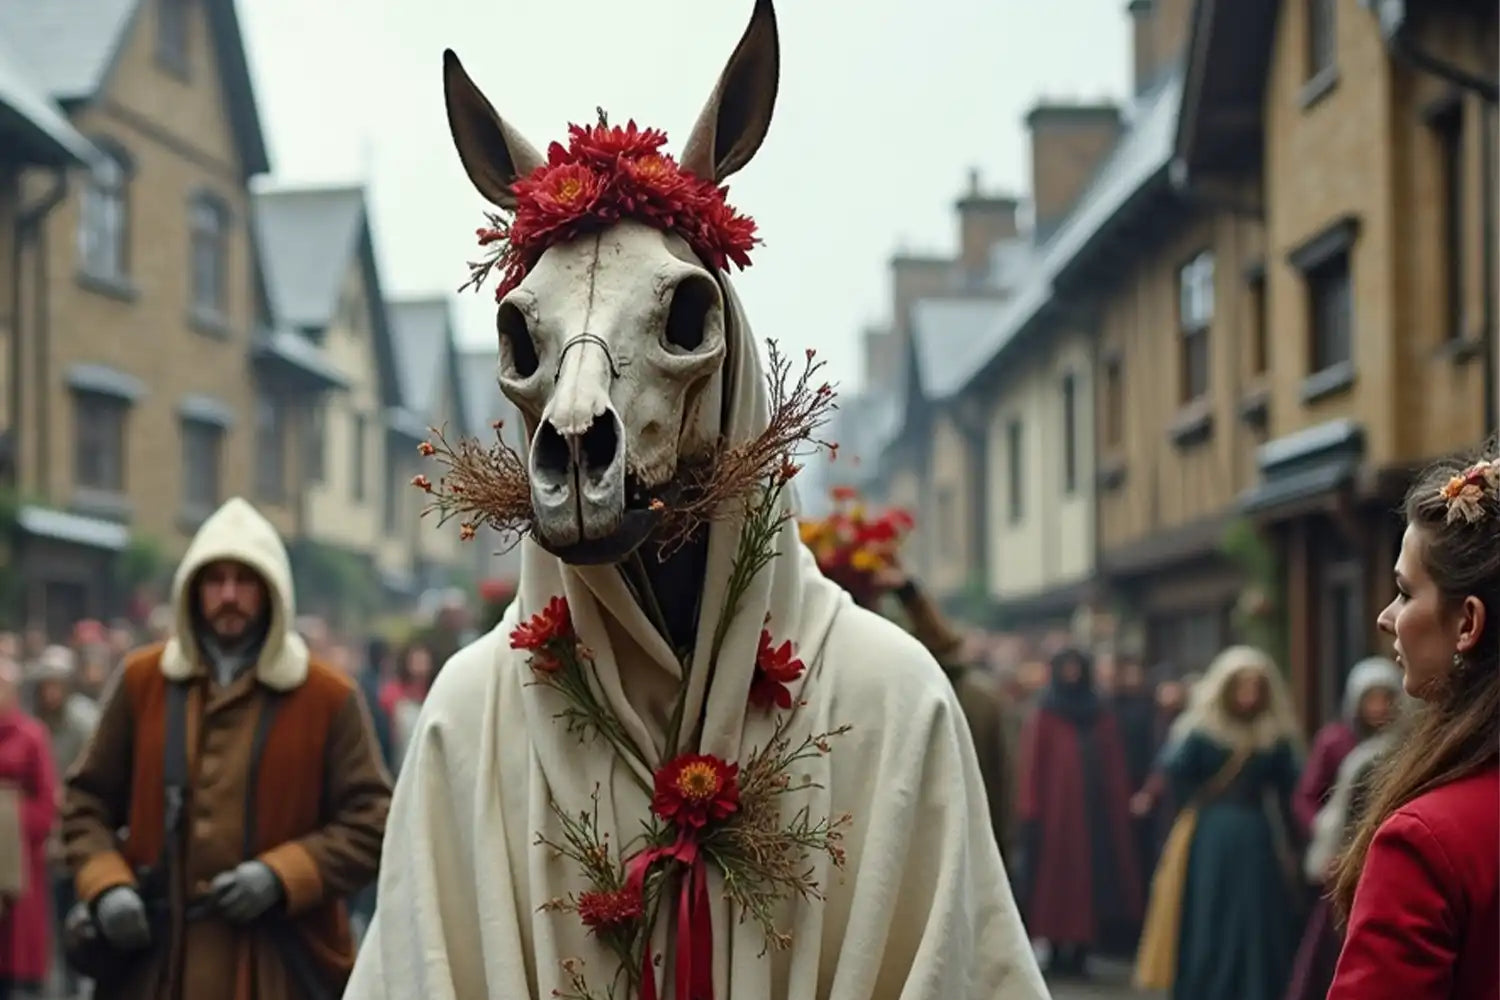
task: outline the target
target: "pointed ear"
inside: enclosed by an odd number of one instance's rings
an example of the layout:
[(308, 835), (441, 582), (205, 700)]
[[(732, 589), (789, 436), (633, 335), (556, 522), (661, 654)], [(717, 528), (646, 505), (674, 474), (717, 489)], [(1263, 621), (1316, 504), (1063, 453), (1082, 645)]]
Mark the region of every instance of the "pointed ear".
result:
[(503, 120), (467, 74), (455, 53), (450, 49), (444, 51), (443, 64), (444, 93), (450, 132), (465, 171), (480, 194), (493, 204), (504, 209), (514, 209), (516, 201), (511, 185), (517, 179), (526, 176), (545, 162), (540, 153)]
[(747, 164), (759, 148), (769, 128), (779, 83), (779, 40), (772, 0), (757, 0), (749, 23), (682, 150), (682, 165), (698, 176), (718, 184)]

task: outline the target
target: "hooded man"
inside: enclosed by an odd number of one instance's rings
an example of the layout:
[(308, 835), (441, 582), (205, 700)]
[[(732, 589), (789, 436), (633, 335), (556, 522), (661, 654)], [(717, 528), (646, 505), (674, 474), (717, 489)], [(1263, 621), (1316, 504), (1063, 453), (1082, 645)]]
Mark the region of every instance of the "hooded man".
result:
[[(108, 955), (110, 975), (97, 975), (97, 998), (269, 1000), (339, 996), (355, 958), (344, 899), (375, 878), (391, 790), (363, 702), (349, 677), (310, 658), (304, 641), (291, 629), (295, 614), (288, 554), (272, 526), (247, 502), (235, 497), (204, 522), (174, 576), (171, 638), (131, 653), (105, 699), (98, 729), (66, 783), (61, 839), (88, 917), (68, 921), (93, 954)], [(186, 777), (180, 797), (168, 785), (173, 771)]]

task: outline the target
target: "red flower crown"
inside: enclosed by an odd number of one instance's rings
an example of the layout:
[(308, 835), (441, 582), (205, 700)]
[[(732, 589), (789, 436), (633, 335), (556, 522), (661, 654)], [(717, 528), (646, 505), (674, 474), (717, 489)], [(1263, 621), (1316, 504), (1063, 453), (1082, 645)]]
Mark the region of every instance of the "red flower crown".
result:
[(727, 188), (697, 177), (660, 150), (668, 138), (660, 129), (640, 129), (632, 119), (624, 128), (609, 125), (601, 108), (596, 126), (568, 125), (568, 147), (554, 141), (548, 148), (548, 162), (512, 184), (518, 204), (510, 218), (487, 213), (489, 225), (476, 231), (480, 245), (490, 249), (484, 260), (470, 264), (471, 277), (460, 290), (472, 284), (477, 289), (494, 267), (502, 270), (496, 301), (518, 285), (549, 247), (629, 217), (679, 235), (713, 269), (727, 271), (731, 262), (743, 270), (750, 265), (749, 252), (759, 242), (754, 221), (726, 204)]

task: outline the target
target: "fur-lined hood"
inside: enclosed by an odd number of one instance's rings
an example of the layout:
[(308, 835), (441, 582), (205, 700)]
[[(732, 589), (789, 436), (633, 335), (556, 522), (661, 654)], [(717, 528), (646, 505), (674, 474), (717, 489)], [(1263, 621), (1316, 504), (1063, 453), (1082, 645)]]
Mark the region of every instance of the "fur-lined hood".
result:
[(304, 641), (291, 627), (296, 612), (289, 556), (275, 528), (249, 502), (237, 497), (228, 500), (201, 525), (176, 571), (172, 589), (173, 631), (161, 658), (162, 673), (171, 681), (185, 680), (199, 668), (199, 652), (193, 635), (191, 582), (198, 571), (214, 561), (231, 560), (245, 564), (258, 573), (266, 583), (270, 608), (269, 630), (255, 667), (259, 681), (276, 691), (289, 691), (303, 684), (308, 672), (309, 653)]

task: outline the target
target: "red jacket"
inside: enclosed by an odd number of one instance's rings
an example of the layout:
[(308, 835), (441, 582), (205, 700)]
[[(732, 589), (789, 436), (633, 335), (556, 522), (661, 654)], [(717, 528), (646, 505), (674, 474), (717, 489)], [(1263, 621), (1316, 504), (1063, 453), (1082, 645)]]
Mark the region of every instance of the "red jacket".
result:
[(1389, 817), (1376, 832), (1355, 897), (1345, 943), (1328, 1000), (1500, 1000), (1500, 784), (1500, 767), (1493, 767), (1423, 794)]

